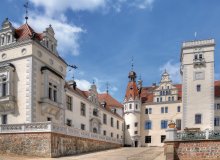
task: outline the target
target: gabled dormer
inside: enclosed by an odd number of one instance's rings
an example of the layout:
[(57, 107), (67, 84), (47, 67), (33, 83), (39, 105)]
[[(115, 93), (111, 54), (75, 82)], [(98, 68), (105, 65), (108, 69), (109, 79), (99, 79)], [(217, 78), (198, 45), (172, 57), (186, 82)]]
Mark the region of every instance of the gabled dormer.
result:
[(57, 40), (55, 38), (55, 33), (51, 25), (50, 24), (48, 28), (45, 28), (47, 29), (43, 32), (42, 36), (43, 38), (41, 42), (43, 46), (44, 46), (49, 50), (55, 54), (58, 55), (57, 50)]
[(172, 80), (171, 80), (169, 75), (166, 70), (165, 70), (163, 74), (162, 75), (160, 83), (158, 87), (154, 90), (153, 94), (154, 98), (154, 102), (170, 102), (177, 101), (178, 99), (178, 89), (172, 84)]
[(11, 23), (8, 19), (7, 17), (3, 22), (2, 25), (2, 27), (0, 31), (0, 46), (3, 46), (8, 45), (12, 43), (16, 42), (16, 39), (14, 35), (15, 35), (15, 30)]
[(98, 94), (96, 85), (94, 83), (90, 86), (92, 87), (89, 89), (89, 95), (88, 99), (97, 106), (99, 106)]

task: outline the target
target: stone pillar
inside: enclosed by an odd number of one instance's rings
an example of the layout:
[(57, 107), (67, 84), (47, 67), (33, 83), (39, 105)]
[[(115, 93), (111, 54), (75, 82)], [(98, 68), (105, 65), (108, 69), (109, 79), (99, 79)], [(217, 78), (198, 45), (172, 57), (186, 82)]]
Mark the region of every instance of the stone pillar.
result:
[(177, 129), (175, 128), (168, 128), (166, 131), (166, 141), (173, 141), (177, 140)]

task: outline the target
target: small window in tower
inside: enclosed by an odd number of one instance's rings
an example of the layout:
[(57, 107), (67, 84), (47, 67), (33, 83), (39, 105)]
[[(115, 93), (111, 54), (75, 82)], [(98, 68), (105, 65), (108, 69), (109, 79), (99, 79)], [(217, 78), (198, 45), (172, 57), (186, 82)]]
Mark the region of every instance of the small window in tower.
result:
[(129, 104), (129, 109), (132, 109), (132, 104)]
[(196, 86), (197, 92), (200, 92), (201, 90), (201, 85), (200, 84)]
[(196, 60), (198, 59), (198, 55), (196, 53), (194, 56), (195, 61)]
[(4, 45), (4, 37), (2, 37), (1, 40), (1, 45)]
[(203, 57), (203, 55), (201, 54), (199, 54), (199, 59), (202, 59)]

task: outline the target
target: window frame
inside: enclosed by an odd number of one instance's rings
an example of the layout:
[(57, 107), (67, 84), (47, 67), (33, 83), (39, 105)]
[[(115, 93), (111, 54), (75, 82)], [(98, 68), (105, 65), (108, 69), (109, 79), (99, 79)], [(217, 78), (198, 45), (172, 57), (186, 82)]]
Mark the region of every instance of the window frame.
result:
[[(195, 115), (195, 124), (202, 124), (202, 114), (198, 113), (196, 114)], [(200, 116), (199, 122), (198, 120), (197, 122), (198, 118), (197, 116)]]

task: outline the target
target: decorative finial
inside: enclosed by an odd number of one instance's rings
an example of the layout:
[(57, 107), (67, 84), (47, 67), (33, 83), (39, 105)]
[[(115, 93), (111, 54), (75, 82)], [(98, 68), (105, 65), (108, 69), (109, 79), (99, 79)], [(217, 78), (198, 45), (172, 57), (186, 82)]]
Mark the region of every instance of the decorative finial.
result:
[(24, 5), (24, 6), (26, 10), (26, 16), (25, 17), (26, 23), (27, 25), (28, 15), (28, 11), (29, 5), (28, 0)]
[(141, 81), (142, 77), (141, 78), (141, 73), (139, 76), (139, 80)]
[(106, 86), (106, 92), (108, 95), (109, 91), (109, 83), (107, 81)]
[(92, 84), (95, 85), (95, 81), (94, 78)]
[(131, 70), (133, 71), (134, 65), (133, 60), (134, 62), (133, 57), (132, 55), (132, 61), (131, 68), (132, 66)]

